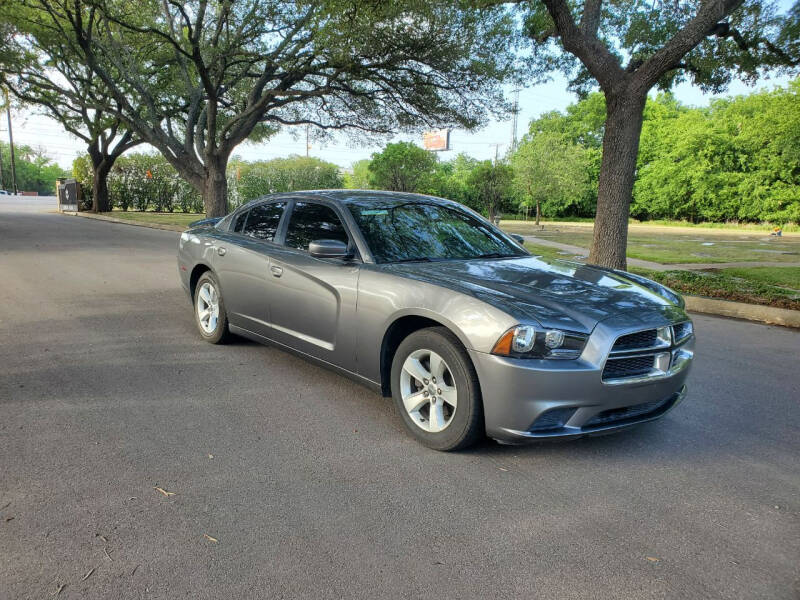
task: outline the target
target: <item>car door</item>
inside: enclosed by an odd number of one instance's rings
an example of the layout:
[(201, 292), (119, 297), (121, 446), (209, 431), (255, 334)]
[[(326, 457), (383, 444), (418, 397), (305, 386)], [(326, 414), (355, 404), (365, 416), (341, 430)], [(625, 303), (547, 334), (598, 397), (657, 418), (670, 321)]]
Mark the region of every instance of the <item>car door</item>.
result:
[(351, 238), (334, 204), (303, 199), (294, 200), (283, 237), (283, 243), (271, 252), (270, 272), (272, 284), (270, 312), (274, 339), (303, 352), (349, 370), (355, 370), (355, 312), (360, 259), (322, 259), (311, 256), (308, 251), (309, 242), (321, 239), (338, 239), (352, 245)]
[(214, 267), (219, 278), (226, 310), (230, 324), (267, 337), (271, 335), (270, 318), (271, 285), (270, 266), (270, 251), (277, 245), (272, 242), (287, 204), (286, 200), (259, 204), (235, 216), (229, 231), (220, 237)]

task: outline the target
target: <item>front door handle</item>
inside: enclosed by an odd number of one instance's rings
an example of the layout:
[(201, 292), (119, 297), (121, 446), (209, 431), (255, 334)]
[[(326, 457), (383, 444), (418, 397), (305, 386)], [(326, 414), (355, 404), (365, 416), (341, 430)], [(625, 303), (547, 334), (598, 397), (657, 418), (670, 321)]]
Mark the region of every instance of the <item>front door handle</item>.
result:
[(226, 248), (222, 247), (218, 247), (217, 250), (219, 256), (224, 256), (226, 253)]
[(283, 271), (282, 267), (273, 265), (270, 268), (271, 271), (274, 277), (279, 277), (282, 275)]

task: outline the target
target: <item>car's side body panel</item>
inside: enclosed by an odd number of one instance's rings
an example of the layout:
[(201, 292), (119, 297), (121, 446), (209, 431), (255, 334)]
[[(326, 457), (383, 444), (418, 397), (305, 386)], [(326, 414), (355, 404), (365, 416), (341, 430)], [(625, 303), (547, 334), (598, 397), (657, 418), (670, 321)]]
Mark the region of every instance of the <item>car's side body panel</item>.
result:
[(269, 280), (270, 254), (269, 243), (239, 235), (229, 234), (216, 234), (213, 238), (216, 242), (216, 250), (223, 249), (224, 255), (214, 254), (212, 261), (213, 269), (217, 274), (223, 293), (229, 320), (231, 324), (243, 327), (267, 336), (270, 330), (271, 284)]
[(317, 259), (304, 252), (286, 247), (272, 251), (270, 291), (272, 338), (298, 350), (350, 370), (355, 370), (356, 316), (357, 295), (360, 263), (350, 263), (334, 259)]
[(497, 341), (497, 328), (509, 328), (516, 324), (513, 317), (490, 305), (479, 301), (463, 293), (446, 291), (432, 283), (397, 277), (379, 266), (364, 265), (359, 282), (357, 317), (358, 325), (358, 373), (372, 380), (380, 381), (380, 362), (381, 348), (385, 333), (394, 322), (404, 317), (413, 316), (425, 317), (441, 324), (451, 330), (467, 349), (477, 348), (488, 353)]

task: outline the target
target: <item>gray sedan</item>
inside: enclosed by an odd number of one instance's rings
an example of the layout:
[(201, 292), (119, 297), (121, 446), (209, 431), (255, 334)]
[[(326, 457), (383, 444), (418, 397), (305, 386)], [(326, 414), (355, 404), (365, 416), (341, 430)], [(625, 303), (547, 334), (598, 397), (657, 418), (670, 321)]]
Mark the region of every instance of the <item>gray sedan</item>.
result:
[(200, 336), (212, 343), (222, 343), (233, 333), (279, 346), (336, 370), (392, 397), (409, 432), (423, 444), (442, 451), (463, 448), (487, 435), (505, 444), (536, 439), (574, 437), (608, 432), (661, 417), (683, 399), (694, 343), (693, 328), (679, 295), (653, 281), (625, 272), (532, 256), (517, 240), (459, 203), (426, 196), (390, 192), (331, 190), (267, 196), (243, 206), (224, 218), (200, 221), (180, 237), (178, 259), (181, 282), (190, 296)]

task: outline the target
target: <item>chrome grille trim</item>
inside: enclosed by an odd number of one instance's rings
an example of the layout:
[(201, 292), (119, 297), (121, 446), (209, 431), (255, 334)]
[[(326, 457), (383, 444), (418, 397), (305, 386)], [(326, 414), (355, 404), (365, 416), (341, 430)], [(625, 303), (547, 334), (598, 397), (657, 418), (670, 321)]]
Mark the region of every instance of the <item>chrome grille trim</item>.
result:
[[(614, 385), (637, 383), (673, 375), (687, 368), (691, 361), (694, 352), (679, 348), (693, 336), (693, 327), (691, 321), (684, 321), (672, 325), (645, 329), (620, 335), (615, 340), (604, 365), (601, 377), (603, 384)], [(647, 366), (648, 361), (652, 361), (649, 370)]]

